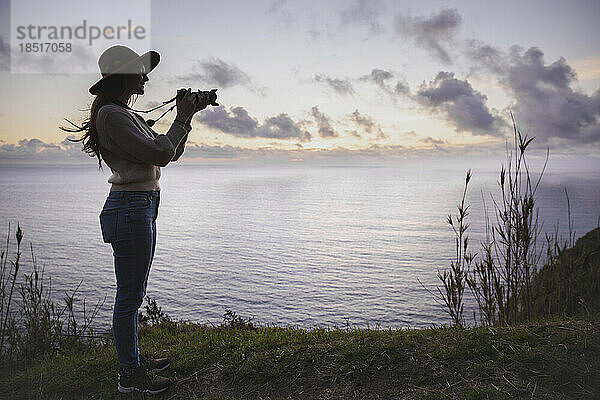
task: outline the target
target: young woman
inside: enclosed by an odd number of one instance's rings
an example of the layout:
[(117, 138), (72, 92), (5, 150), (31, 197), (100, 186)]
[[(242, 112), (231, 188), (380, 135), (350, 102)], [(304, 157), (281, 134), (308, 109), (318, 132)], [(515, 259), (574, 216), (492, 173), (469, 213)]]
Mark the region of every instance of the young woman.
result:
[(108, 181), (112, 185), (99, 217), (103, 241), (112, 245), (117, 286), (113, 315), (114, 340), (120, 369), (118, 388), (119, 392), (140, 391), (150, 393), (158, 393), (168, 389), (170, 380), (154, 374), (167, 368), (171, 364), (169, 359), (153, 359), (141, 356), (138, 347), (137, 322), (138, 310), (145, 296), (148, 276), (154, 255), (156, 242), (156, 222), (160, 198), (160, 168), (181, 157), (191, 128), (190, 121), (195, 113), (205, 108), (209, 102), (208, 95), (193, 96), (190, 90), (184, 91), (176, 101), (177, 115), (167, 134), (158, 134), (150, 128), (144, 119), (129, 108), (128, 104), (134, 95), (143, 95), (148, 73), (154, 69), (160, 60), (159, 54), (153, 50), (141, 55), (127, 47), (118, 45), (107, 49), (100, 57), (98, 62), (102, 76), (89, 90), (95, 97), (91, 107), (89, 119), (80, 127), (65, 131), (86, 133), (78, 140), (82, 142), (84, 151), (98, 158), (99, 168), (103, 159), (113, 172)]

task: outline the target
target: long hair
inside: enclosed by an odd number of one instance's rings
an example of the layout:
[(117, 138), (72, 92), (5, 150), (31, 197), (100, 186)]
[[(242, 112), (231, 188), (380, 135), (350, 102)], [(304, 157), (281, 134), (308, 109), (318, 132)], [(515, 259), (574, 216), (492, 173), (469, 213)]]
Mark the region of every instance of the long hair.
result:
[[(88, 153), (90, 157), (98, 157), (99, 169), (102, 169), (102, 158), (98, 141), (98, 134), (96, 128), (96, 119), (99, 109), (103, 106), (119, 99), (128, 89), (132, 81), (131, 78), (136, 75), (124, 74), (117, 74), (107, 77), (102, 88), (102, 92), (95, 97), (89, 110), (89, 116), (80, 126), (65, 118), (66, 121), (74, 127), (59, 127), (64, 131), (74, 133), (85, 132), (79, 139), (66, 138), (72, 142), (82, 142), (82, 151)], [(133, 96), (126, 100), (128, 104)]]

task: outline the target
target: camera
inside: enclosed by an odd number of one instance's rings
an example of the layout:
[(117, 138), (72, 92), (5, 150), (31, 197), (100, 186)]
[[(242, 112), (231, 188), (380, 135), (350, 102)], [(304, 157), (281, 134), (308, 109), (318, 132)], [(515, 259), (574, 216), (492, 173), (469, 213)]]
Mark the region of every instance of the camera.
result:
[[(191, 92), (192, 96), (200, 96), (200, 94), (205, 93), (203, 94), (208, 94), (209, 102), (208, 104), (212, 106), (218, 106), (220, 105), (216, 102), (217, 98), (217, 92), (216, 94), (217, 89), (212, 89), (209, 91), (203, 91), (199, 90), (195, 92)], [(177, 95), (177, 100), (181, 99), (184, 94), (187, 90), (188, 89), (179, 89)]]

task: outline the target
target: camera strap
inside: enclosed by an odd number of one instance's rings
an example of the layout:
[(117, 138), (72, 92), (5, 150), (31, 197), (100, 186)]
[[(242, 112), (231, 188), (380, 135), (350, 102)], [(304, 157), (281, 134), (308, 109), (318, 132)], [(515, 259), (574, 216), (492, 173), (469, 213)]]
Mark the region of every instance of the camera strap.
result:
[[(120, 106), (132, 111), (140, 113), (149, 113), (163, 107), (168, 104), (176, 100), (176, 96), (171, 99), (163, 102), (159, 105), (148, 110), (140, 110), (134, 109), (130, 107), (126, 104), (122, 102), (117, 100), (113, 101), (113, 103)], [(176, 103), (167, 110), (162, 113), (156, 120), (151, 119), (145, 120), (149, 127), (151, 127), (162, 118), (169, 112), (173, 110), (176, 106)]]

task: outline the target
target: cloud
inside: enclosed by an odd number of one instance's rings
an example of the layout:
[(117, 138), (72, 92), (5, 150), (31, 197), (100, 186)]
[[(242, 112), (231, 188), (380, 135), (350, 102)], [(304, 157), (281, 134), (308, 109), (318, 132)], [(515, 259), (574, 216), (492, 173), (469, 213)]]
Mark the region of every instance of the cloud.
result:
[(571, 86), (576, 80), (576, 74), (563, 57), (549, 65), (545, 65), (543, 52), (536, 47), (528, 49), (522, 56), (519, 51), (514, 51), (511, 57), (511, 64), (502, 81), (515, 97), (516, 101), (512, 107), (513, 112), (517, 115), (517, 119), (524, 123), (531, 131), (531, 136), (552, 137), (577, 141), (583, 143), (600, 142), (600, 89), (590, 96), (574, 90)]
[(196, 158), (219, 159), (233, 159), (242, 156), (247, 153), (246, 149), (241, 148), (228, 145), (224, 146), (201, 144), (186, 144), (186, 149), (183, 156), (185, 158)]
[(398, 81), (395, 87), (394, 87), (386, 82), (395, 77), (392, 72), (381, 69), (376, 68), (371, 71), (370, 74), (359, 77), (359, 81), (367, 82), (372, 83), (391, 95), (409, 94), (409, 89), (408, 84), (403, 80)]
[(514, 99), (510, 107), (514, 114), (517, 122), (525, 133), (545, 142), (554, 140), (570, 142), (574, 144), (596, 143), (600, 142), (600, 89), (590, 96), (573, 88), (573, 84), (577, 81), (576, 73), (563, 57), (549, 64), (545, 63), (543, 50), (533, 46), (526, 51), (518, 46), (512, 46), (508, 53), (478, 42), (471, 42), (466, 53), (477, 69), (491, 72)]
[(431, 145), (438, 146), (444, 145), (448, 143), (446, 140), (442, 139), (436, 139), (430, 136), (427, 137), (419, 139), (420, 142)]
[(362, 114), (357, 110), (349, 115), (350, 119), (358, 126), (362, 128), (366, 133), (372, 133), (372, 132), (376, 125), (374, 121), (370, 116)]
[(410, 89), (407, 82), (402, 80), (399, 80), (394, 88), (393, 93), (399, 95), (406, 95), (406, 96), (410, 94)]
[(311, 137), (310, 133), (304, 130), (297, 124), (285, 113), (282, 113), (276, 116), (267, 118), (262, 126), (258, 127), (257, 132), (259, 132), (259, 136), (275, 138), (279, 139), (296, 138), (304, 143), (310, 141)]
[(340, 135), (331, 127), (331, 120), (328, 116), (321, 112), (319, 110), (317, 106), (311, 108), (311, 113), (316, 122), (318, 127), (318, 131), (319, 135), (323, 138), (330, 138), (337, 137)]
[[(439, 139), (425, 137), (419, 142), (431, 145), (426, 147), (422, 146), (385, 145), (374, 143), (362, 149), (350, 149), (338, 146), (327, 149), (318, 148), (306, 149), (300, 143), (296, 143), (293, 149), (280, 149), (269, 146), (256, 149), (227, 145), (217, 145), (202, 143), (195, 143), (189, 140), (181, 160), (186, 163), (201, 162), (282, 162), (299, 161), (325, 163), (330, 162), (337, 163), (346, 161), (354, 164), (363, 161), (370, 163), (381, 162), (384, 166), (389, 161), (403, 161), (423, 157), (437, 161), (439, 156), (447, 155), (476, 156), (503, 155), (504, 146), (484, 144), (462, 145), (451, 145)], [(81, 151), (81, 143), (75, 143), (64, 140), (59, 144), (47, 143), (35, 138), (22, 140), (17, 144), (0, 144), (0, 163), (72, 163), (97, 165), (97, 161)], [(597, 156), (597, 148), (586, 146), (583, 151), (592, 157)], [(411, 132), (407, 135), (417, 137), (416, 133)], [(598, 158), (589, 158), (592, 161), (597, 163)]]
[(403, 37), (412, 38), (417, 45), (421, 46), (431, 54), (436, 59), (447, 64), (451, 64), (452, 62), (447, 46), (453, 41), (455, 35), (462, 23), (462, 18), (456, 9), (450, 8), (444, 8), (436, 14), (433, 14), (428, 17), (420, 16), (398, 15), (394, 21), (394, 26), (396, 33)]
[(467, 40), (465, 42), (466, 46), (464, 51), (466, 55), (472, 63), (471, 70), (477, 72), (481, 70), (487, 70), (497, 74), (502, 72), (505, 62), (506, 64), (505, 56), (501, 50), (495, 47), (476, 40)]
[(0, 71), (5, 71), (9, 70), (9, 65), (10, 49), (8, 44), (1, 35), (0, 38)]
[[(60, 144), (48, 143), (36, 138), (31, 139), (22, 139), (16, 144), (4, 144), (0, 145), (0, 163), (18, 163), (37, 162), (56, 163), (73, 162), (82, 163), (90, 160), (89, 155), (82, 151), (82, 146), (80, 142), (75, 143), (64, 139)], [(68, 137), (75, 139), (74, 135)]]
[(204, 112), (196, 115), (195, 120), (210, 128), (238, 137), (243, 137), (247, 138), (258, 137), (278, 139), (296, 139), (302, 141), (310, 141), (311, 136), (310, 133), (303, 129), (300, 123), (294, 122), (288, 115), (284, 113), (268, 118), (261, 124), (254, 118), (249, 115), (247, 111), (242, 107), (233, 107), (228, 111), (222, 106), (204, 110)]
[(380, 20), (382, 14), (385, 10), (385, 5), (383, 2), (375, 0), (357, 0), (347, 5), (349, 6), (340, 12), (340, 25), (345, 28), (349, 26), (353, 27), (357, 25), (367, 26), (370, 34), (375, 34), (382, 33), (385, 29)]
[(250, 77), (235, 65), (216, 58), (210, 58), (203, 60), (198, 60), (193, 64), (189, 73), (176, 77), (181, 81), (194, 81), (199, 80), (209, 85), (216, 86), (220, 88), (228, 88), (239, 85), (249, 87), (251, 83)]
[(346, 130), (345, 132), (359, 139), (363, 138), (362, 137), (362, 135), (357, 132), (359, 131), (355, 130), (351, 130), (351, 131)]
[(275, 19), (276, 25), (283, 27), (289, 27), (295, 22), (295, 18), (292, 15), (286, 8), (286, 0), (277, 0), (270, 6), (268, 10), (268, 14), (271, 14)]
[[(389, 139), (389, 136), (385, 134), (381, 127), (374, 121), (372, 117), (361, 113), (357, 110), (356, 110), (348, 116), (352, 122), (366, 133), (371, 134), (375, 133), (377, 134), (375, 138), (377, 140), (384, 140)], [(358, 134), (357, 138), (363, 136)]]
[(370, 74), (361, 77), (359, 80), (373, 83), (385, 90), (388, 90), (389, 88), (386, 81), (393, 78), (393, 73), (391, 72), (376, 68), (372, 70)]
[(468, 131), (475, 135), (494, 135), (499, 134), (504, 124), (503, 120), (494, 112), (490, 111), (486, 104), (487, 97), (481, 93), (473, 89), (470, 83), (466, 80), (455, 79), (454, 73), (441, 71), (437, 75), (434, 80), (427, 84), (423, 83), (419, 88), (413, 98), (433, 113), (441, 113), (448, 122), (459, 132)]
[(249, 116), (248, 112), (242, 107), (232, 107), (229, 112), (222, 106), (218, 107), (207, 109), (195, 116), (195, 120), (211, 128), (240, 137), (252, 137), (256, 136), (256, 130), (258, 126), (258, 121)]
[(355, 93), (354, 89), (351, 82), (347, 79), (332, 78), (327, 76), (323, 74), (316, 74), (313, 78), (315, 82), (322, 83), (333, 89), (338, 95), (351, 95)]
[(186, 150), (182, 159), (192, 161), (202, 159), (210, 161), (219, 159), (223, 161), (278, 161), (333, 162), (337, 163), (345, 160), (354, 162), (367, 161), (383, 161), (387, 159), (403, 159), (418, 153), (422, 155), (438, 150), (417, 150), (398, 145), (391, 145), (383, 146), (375, 144), (363, 149), (353, 150), (342, 147), (336, 147), (329, 149), (305, 149), (299, 142), (294, 149), (279, 149), (268, 147), (253, 149), (231, 146), (224, 146), (201, 144), (186, 145)]

